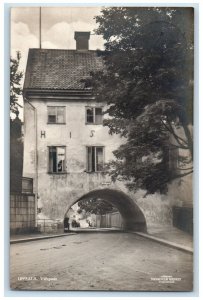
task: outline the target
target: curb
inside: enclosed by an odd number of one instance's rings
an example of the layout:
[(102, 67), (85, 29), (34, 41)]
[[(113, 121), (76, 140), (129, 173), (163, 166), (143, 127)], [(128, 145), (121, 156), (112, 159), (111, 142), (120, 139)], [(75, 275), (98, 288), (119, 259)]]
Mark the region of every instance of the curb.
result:
[(18, 239), (14, 240), (10, 240), (10, 244), (22, 243), (27, 242), (40, 240), (47, 239), (55, 238), (60, 237), (72, 235), (78, 234), (76, 233), (69, 233), (67, 234), (54, 235), (46, 236), (42, 236), (41, 238), (41, 236), (29, 238)]
[(139, 232), (132, 232), (140, 236), (154, 241), (164, 245), (168, 246), (172, 248), (186, 252), (190, 254), (193, 254), (193, 249), (189, 247), (184, 246), (179, 244), (162, 239), (151, 235)]

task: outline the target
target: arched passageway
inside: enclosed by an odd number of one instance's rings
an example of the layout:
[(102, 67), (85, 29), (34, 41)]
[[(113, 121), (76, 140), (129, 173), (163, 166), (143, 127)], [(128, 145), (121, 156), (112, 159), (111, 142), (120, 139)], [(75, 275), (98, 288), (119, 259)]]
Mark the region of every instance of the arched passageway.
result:
[(72, 203), (68, 208), (66, 212), (66, 215), (71, 206), (80, 201), (83, 200), (91, 198), (99, 198), (109, 202), (118, 209), (123, 219), (124, 229), (127, 230), (133, 230), (145, 232), (147, 231), (146, 221), (144, 215), (138, 206), (131, 198), (121, 191), (105, 188), (107, 189), (100, 189), (91, 191), (88, 193), (84, 195)]

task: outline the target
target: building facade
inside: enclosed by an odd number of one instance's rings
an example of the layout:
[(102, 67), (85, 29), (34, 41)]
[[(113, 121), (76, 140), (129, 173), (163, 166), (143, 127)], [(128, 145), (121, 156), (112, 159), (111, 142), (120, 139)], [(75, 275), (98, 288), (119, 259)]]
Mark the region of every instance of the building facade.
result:
[(146, 201), (141, 194), (129, 193), (122, 182), (113, 182), (103, 171), (104, 164), (114, 158), (113, 152), (123, 141), (119, 135), (109, 135), (108, 128), (103, 126), (103, 113), (107, 104), (96, 102), (92, 94), (91, 89), (85, 86), (84, 80), (90, 76), (90, 72), (103, 69), (102, 58), (97, 56), (97, 51), (89, 50), (88, 45), (90, 32), (75, 32), (76, 50), (34, 49), (29, 50), (24, 86), (24, 165), (23, 176), (33, 178), (34, 190), (36, 197), (36, 213), (39, 205), (45, 215), (52, 219), (62, 219), (73, 204), (82, 199), (90, 197), (95, 197), (107, 200), (117, 207), (122, 216), (124, 228), (132, 228), (138, 230), (146, 231), (149, 226), (156, 224), (172, 224), (172, 208), (169, 199), (162, 200), (160, 195), (154, 195)]

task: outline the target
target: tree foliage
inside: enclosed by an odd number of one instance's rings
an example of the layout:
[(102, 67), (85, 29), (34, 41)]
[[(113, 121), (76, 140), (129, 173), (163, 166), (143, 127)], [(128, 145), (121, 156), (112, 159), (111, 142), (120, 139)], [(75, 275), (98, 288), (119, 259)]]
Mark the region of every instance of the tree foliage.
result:
[(22, 107), (18, 102), (19, 97), (22, 93), (21, 81), (23, 77), (23, 73), (19, 69), (20, 58), (21, 58), (20, 52), (16, 52), (16, 58), (10, 58), (10, 112), (15, 114), (16, 116), (14, 119), (10, 118), (10, 190), (13, 192), (22, 192), (22, 183), (23, 161), (23, 153), (22, 130), (22, 123), (18, 116), (19, 114), (18, 107)]
[[(192, 157), (193, 149), (193, 143), (189, 126), (192, 122), (193, 92), (192, 84), (193, 80), (193, 10), (189, 8), (154, 8), (114, 7), (102, 9), (102, 14), (95, 18), (99, 26), (95, 33), (103, 35), (105, 42), (105, 51), (97, 53), (104, 58), (105, 67), (103, 71), (92, 73), (92, 86), (97, 100), (107, 102), (108, 107), (105, 113), (110, 117), (105, 120), (104, 125), (109, 127), (110, 134), (120, 134), (126, 138), (126, 143), (120, 146), (114, 153), (116, 160), (111, 162), (109, 166), (109, 172), (113, 179), (126, 180), (129, 188), (133, 190), (140, 188), (145, 189), (149, 194), (158, 191), (163, 192), (167, 191), (167, 184), (175, 178), (187, 175), (193, 169), (185, 166)], [(179, 158), (186, 172), (176, 173), (170, 165), (171, 157), (175, 157), (178, 149), (189, 150), (190, 159)], [(184, 136), (177, 134), (183, 128)]]
[(92, 198), (88, 199), (85, 199), (78, 202), (78, 204), (79, 208), (83, 210), (87, 213), (96, 214), (104, 214), (109, 213), (116, 210), (115, 209), (109, 202), (108, 202), (102, 199)]
[(16, 113), (18, 111), (18, 107), (22, 107), (18, 102), (19, 96), (22, 95), (22, 90), (21, 81), (23, 77), (23, 72), (21, 71), (19, 71), (19, 67), (21, 56), (20, 52), (18, 51), (16, 54), (16, 58), (10, 58), (10, 110), (12, 113)]
[(13, 192), (22, 192), (22, 183), (23, 163), (23, 152), (22, 131), (22, 123), (20, 119), (18, 117), (18, 113), (16, 113), (16, 118), (14, 119), (10, 119), (10, 191)]

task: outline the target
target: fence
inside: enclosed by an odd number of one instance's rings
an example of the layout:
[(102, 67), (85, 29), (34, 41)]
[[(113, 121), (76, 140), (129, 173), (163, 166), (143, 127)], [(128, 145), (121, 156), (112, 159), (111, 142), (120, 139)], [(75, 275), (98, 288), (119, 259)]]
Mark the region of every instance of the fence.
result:
[(43, 233), (63, 233), (64, 229), (63, 223), (62, 222), (51, 219), (38, 219), (37, 222), (37, 231)]
[(35, 230), (35, 199), (34, 195), (18, 194), (11, 194), (10, 197), (10, 229), (11, 233), (31, 232)]
[(112, 212), (114, 213), (110, 213), (103, 215), (96, 215), (96, 227), (99, 228), (110, 228), (114, 227), (119, 228), (123, 228), (123, 220), (119, 212)]

